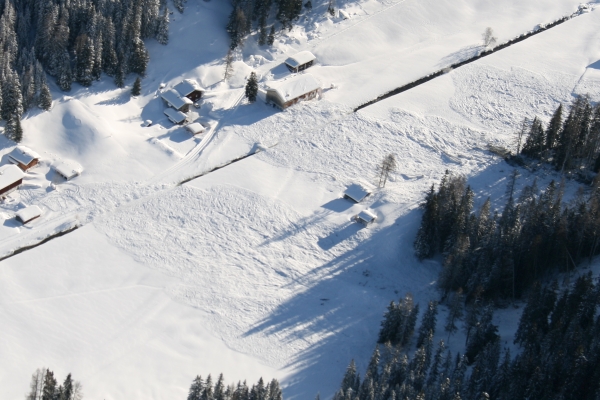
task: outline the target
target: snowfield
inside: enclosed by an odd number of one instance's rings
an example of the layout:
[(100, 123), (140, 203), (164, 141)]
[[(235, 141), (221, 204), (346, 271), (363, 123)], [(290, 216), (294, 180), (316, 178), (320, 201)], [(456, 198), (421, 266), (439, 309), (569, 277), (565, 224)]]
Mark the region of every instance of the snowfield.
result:
[[(223, 373), (228, 381), (280, 378), (287, 399), (331, 398), (352, 357), (363, 372), (375, 343), (381, 318), (389, 302), (411, 292), (420, 303), (439, 297), (434, 285), (440, 266), (436, 261), (417, 262), (411, 246), (420, 220), (419, 202), (431, 184), (437, 184), (445, 169), (467, 175), (476, 193), (476, 208), (489, 196), (501, 198), (511, 168), (487, 150), (488, 144), (514, 148), (514, 133), (524, 117), (538, 116), (546, 122), (560, 102), (568, 104), (576, 94), (590, 94), (593, 101), (600, 101), (600, 12), (598, 8), (527, 40), (353, 114), (352, 107), (481, 50), (481, 32), (490, 25), (502, 41), (576, 11), (579, 2), (567, 0), (504, 1), (337, 1), (350, 18), (326, 18), (322, 3), (294, 30), (280, 34), (273, 49), (260, 49), (251, 36), (234, 64), (235, 76), (228, 82), (221, 81), (227, 40), (224, 28), (229, 10), (226, 2), (189, 0), (184, 14), (173, 13), (169, 46), (148, 43), (152, 58), (141, 96), (132, 99), (127, 89), (116, 89), (108, 77), (87, 90), (77, 86), (68, 94), (55, 91), (52, 112), (29, 111), (24, 122), (25, 144), (42, 155), (43, 163), (26, 174), (24, 186), (1, 204), (0, 256), (74, 225), (81, 228), (0, 263), (0, 398), (22, 398), (34, 369), (49, 366), (62, 380), (68, 372), (82, 382), (86, 398), (119, 399), (128, 398), (183, 399), (194, 376)], [(242, 98), (245, 78), (254, 68), (263, 82), (288, 75), (280, 62), (299, 50), (311, 50), (319, 62), (308, 71), (324, 83), (323, 98), (279, 112), (260, 102), (249, 104)], [(186, 78), (195, 79), (208, 90), (200, 108), (189, 114), (211, 128), (197, 138), (166, 120), (159, 92)], [(343, 192), (353, 183), (376, 187), (376, 165), (390, 152), (398, 158), (398, 174), (358, 205), (342, 199)], [(83, 165), (84, 174), (68, 182), (56, 176), (50, 165), (68, 158)], [(505, 341), (516, 329), (519, 310), (505, 309), (495, 315)], [(43, 216), (24, 227), (14, 219), (15, 212), (28, 204), (42, 207)], [(351, 219), (368, 208), (378, 217), (375, 223), (364, 228)], [(560, 177), (549, 170), (538, 173), (538, 187)], [(15, 145), (1, 138), (1, 154), (7, 154)], [(458, 334), (449, 341), (456, 352), (464, 342)], [(530, 182), (534, 175), (522, 170), (520, 186)]]

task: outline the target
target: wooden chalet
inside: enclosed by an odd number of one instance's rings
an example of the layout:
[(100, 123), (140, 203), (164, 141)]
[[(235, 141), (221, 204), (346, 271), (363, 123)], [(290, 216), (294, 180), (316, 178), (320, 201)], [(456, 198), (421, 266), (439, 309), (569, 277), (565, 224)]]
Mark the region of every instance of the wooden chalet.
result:
[(190, 99), (194, 103), (199, 100), (202, 96), (204, 91), (205, 91), (195, 80), (185, 79), (173, 88), (183, 97)]
[(185, 97), (181, 97), (179, 93), (173, 89), (169, 89), (161, 93), (161, 97), (165, 102), (167, 106), (184, 113), (189, 111), (189, 106), (194, 103), (189, 98)]
[(24, 175), (23, 171), (15, 165), (11, 164), (0, 166), (0, 197), (6, 197), (10, 193), (17, 189), (22, 183)]
[(294, 76), (281, 81), (273, 81), (266, 84), (266, 100), (267, 104), (271, 104), (283, 110), (300, 101), (313, 99), (319, 97), (322, 92), (321, 83), (310, 74), (303, 74)]
[(24, 146), (17, 146), (12, 152), (8, 154), (8, 158), (10, 162), (18, 166), (21, 170), (26, 171), (39, 163), (40, 156), (32, 150)]
[(316, 58), (311, 52), (307, 51), (301, 51), (295, 55), (285, 60), (285, 64), (290, 72), (295, 73), (302, 71), (312, 66)]
[(16, 213), (16, 218), (24, 224), (26, 224), (31, 221), (35, 219), (40, 217), (42, 213), (42, 211), (39, 206), (33, 205), (20, 210)]

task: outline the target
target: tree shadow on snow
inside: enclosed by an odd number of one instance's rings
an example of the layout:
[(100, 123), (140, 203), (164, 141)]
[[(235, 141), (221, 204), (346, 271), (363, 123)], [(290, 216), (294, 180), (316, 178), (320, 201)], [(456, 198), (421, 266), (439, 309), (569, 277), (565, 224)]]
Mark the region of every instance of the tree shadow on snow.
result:
[(597, 69), (600, 70), (600, 60), (597, 61), (587, 66), (587, 68)]
[(467, 46), (442, 58), (438, 64), (438, 66), (443, 68), (454, 64), (471, 58), (479, 54), (484, 48), (482, 45), (470, 45), (472, 46)]
[[(363, 371), (376, 342), (380, 322), (387, 305), (409, 291), (415, 293), (433, 290), (429, 284), (437, 274), (437, 264), (421, 265), (413, 255), (412, 243), (420, 222), (421, 212), (414, 210), (396, 220), (394, 224), (380, 230), (351, 250), (343, 253), (295, 280), (290, 286), (308, 288), (279, 306), (271, 315), (246, 332), (245, 336), (275, 334), (286, 342), (309, 340), (315, 343), (299, 355), (288, 367), (295, 372), (283, 382), (286, 399), (312, 399), (319, 390), (323, 398), (330, 397), (337, 388), (351, 359), (356, 358), (359, 371)], [(361, 230), (361, 224), (351, 223), (341, 230), (319, 241), (318, 245), (325, 250), (330, 249), (339, 241), (354, 235)]]
[(131, 95), (130, 91), (124, 91), (110, 99), (104, 100), (97, 103), (95, 104), (98, 105), (121, 105), (125, 104), (130, 101), (131, 97)]

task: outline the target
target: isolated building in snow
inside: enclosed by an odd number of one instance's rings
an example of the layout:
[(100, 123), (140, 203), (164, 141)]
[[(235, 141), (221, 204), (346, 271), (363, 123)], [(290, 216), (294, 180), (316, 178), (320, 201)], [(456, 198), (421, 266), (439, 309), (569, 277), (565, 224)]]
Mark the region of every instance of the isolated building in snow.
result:
[(161, 93), (161, 97), (169, 107), (181, 112), (189, 112), (189, 106), (194, 103), (189, 98), (185, 97), (181, 97), (178, 92), (173, 89), (169, 89)]
[(352, 201), (356, 203), (360, 203), (365, 198), (371, 194), (371, 191), (358, 184), (351, 184), (344, 193), (344, 198)]
[(11, 164), (7, 164), (0, 167), (0, 197), (4, 197), (10, 193), (18, 188), (22, 183), (24, 175), (23, 171), (15, 165)]
[(82, 166), (76, 162), (72, 160), (62, 160), (56, 162), (52, 167), (58, 174), (67, 180), (72, 179), (80, 175), (83, 171)]
[(266, 100), (267, 104), (272, 104), (283, 110), (292, 105), (303, 100), (309, 100), (320, 96), (322, 92), (321, 83), (310, 74), (304, 74), (295, 76), (279, 81), (274, 81), (266, 83)]
[(185, 126), (185, 129), (189, 131), (192, 135), (200, 134), (200, 133), (204, 132), (205, 128), (204, 127), (201, 123), (195, 122)]
[(363, 210), (355, 217), (356, 221), (363, 224), (364, 225), (368, 225), (375, 221), (377, 217), (371, 211), (367, 210)]
[(180, 111), (175, 110), (171, 108), (168, 108), (164, 110), (164, 114), (168, 117), (169, 120), (175, 124), (181, 124), (185, 122), (187, 118), (186, 114)]
[(174, 87), (174, 88), (181, 96), (189, 99), (193, 102), (195, 102), (201, 98), (204, 91), (205, 91), (195, 80), (185, 79)]
[(40, 157), (37, 153), (30, 149), (24, 146), (17, 146), (12, 152), (8, 154), (8, 158), (11, 163), (15, 164), (24, 171), (26, 171), (34, 166), (38, 164)]
[(35, 205), (19, 210), (16, 214), (17, 219), (21, 221), (24, 225), (31, 221), (41, 216), (42, 212), (42, 210), (37, 206)]
[(287, 68), (288, 68), (290, 72), (295, 73), (302, 71), (312, 66), (316, 58), (311, 52), (307, 51), (302, 51), (285, 60), (285, 64)]

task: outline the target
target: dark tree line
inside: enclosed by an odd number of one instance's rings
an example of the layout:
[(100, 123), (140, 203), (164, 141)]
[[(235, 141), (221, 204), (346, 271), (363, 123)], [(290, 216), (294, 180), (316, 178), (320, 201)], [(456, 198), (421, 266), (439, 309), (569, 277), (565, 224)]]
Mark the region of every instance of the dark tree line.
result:
[(6, 136), (19, 142), (22, 135), (20, 124), (21, 113), (35, 105), (45, 110), (50, 109), (52, 100), (46, 80), (46, 73), (55, 78), (58, 86), (65, 91), (70, 90), (73, 81), (88, 87), (104, 73), (114, 78), (117, 86), (123, 87), (126, 75), (132, 72), (144, 77), (149, 59), (143, 40), (151, 37), (166, 45), (168, 41), (168, 12), (165, 0), (0, 0), (0, 86), (0, 117), (6, 121)]
[(204, 381), (200, 375), (194, 379), (190, 387), (187, 400), (283, 400), (282, 393), (278, 380), (274, 379), (269, 383), (265, 384), (262, 378), (255, 384), (250, 387), (247, 385), (246, 381), (235, 384), (226, 385), (224, 381), (223, 374), (220, 374), (217, 381), (214, 385), (210, 374)]
[(515, 170), (508, 182), (507, 201), (501, 214), (491, 211), (491, 202), (489, 197), (477, 213), (473, 212), (473, 200), (474, 194), (462, 176), (454, 176), (447, 172), (442, 179), (438, 191), (432, 186), (423, 204), (424, 212), (414, 245), (418, 259), (430, 258), (440, 253), (445, 257), (438, 283), (445, 293), (462, 289), (468, 302), (477, 295), (494, 300), (521, 296), (536, 281), (555, 271), (569, 272), (584, 260), (600, 253), (600, 179), (596, 179), (586, 195), (582, 189), (572, 203), (564, 204), (562, 185), (552, 181), (544, 191), (539, 191), (535, 182), (516, 193), (515, 184), (518, 174)]
[[(274, 17), (281, 25), (282, 29), (291, 29), (293, 26), (293, 21), (300, 17), (303, 7), (302, 0), (233, 0), (233, 9), (229, 17), (228, 24), (226, 28), (230, 38), (230, 48), (233, 50), (243, 44), (244, 37), (254, 29), (258, 32), (258, 37), (259, 45), (272, 45), (274, 40), (275, 28), (273, 24), (269, 27), (267, 25), (268, 21)], [(312, 9), (312, 4), (310, 0), (303, 6), (308, 10)]]
[(520, 150), (521, 154), (553, 165), (556, 170), (568, 173), (575, 173), (588, 180), (592, 172), (596, 173), (600, 172), (600, 103), (593, 107), (588, 96), (580, 96), (574, 100), (569, 110), (565, 110), (560, 104), (546, 128), (542, 121), (536, 117), (531, 121), (524, 120), (523, 127), (519, 133), (525, 140)]
[[(362, 380), (352, 360), (333, 400), (394, 400), (407, 399), (430, 400), (485, 400), (543, 399), (570, 400), (597, 400), (600, 396), (600, 319), (597, 312), (600, 305), (600, 282), (594, 282), (590, 274), (578, 278), (573, 286), (559, 293), (556, 283), (546, 288), (536, 283), (530, 292), (513, 341), (521, 347), (521, 352), (513, 359), (508, 349), (503, 350), (495, 326), (491, 323), (493, 307), (475, 301), (467, 311), (463, 327), (467, 337), (466, 354), (452, 353), (441, 340), (436, 346), (432, 341), (435, 331), (435, 323), (431, 324), (431, 314), (423, 317), (414, 352), (410, 345), (413, 339), (409, 338), (406, 346), (387, 343), (382, 350), (376, 348)], [(421, 343), (421, 332), (429, 331)], [(382, 323), (382, 327), (387, 324), (389, 312)], [(435, 302), (429, 302), (429, 310), (435, 307)]]
[(59, 383), (53, 372), (48, 369), (37, 369), (32, 376), (30, 386), (30, 391), (26, 396), (26, 400), (81, 400), (83, 397), (82, 388), (80, 383), (73, 380), (71, 374), (69, 373), (62, 384)]

